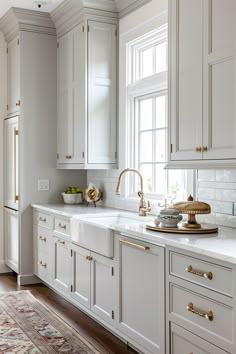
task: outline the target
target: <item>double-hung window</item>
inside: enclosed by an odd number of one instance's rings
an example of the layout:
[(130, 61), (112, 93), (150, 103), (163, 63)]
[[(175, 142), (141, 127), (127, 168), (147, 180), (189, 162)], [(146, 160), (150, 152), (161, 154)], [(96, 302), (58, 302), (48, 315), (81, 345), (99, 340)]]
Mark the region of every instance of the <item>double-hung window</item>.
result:
[[(167, 25), (163, 25), (157, 29), (131, 41), (126, 44), (126, 102), (127, 106), (126, 115), (127, 139), (126, 144), (126, 161), (128, 166), (138, 169), (142, 174), (144, 182), (144, 193), (150, 198), (158, 200), (168, 197), (173, 200), (185, 198), (186, 194), (187, 172), (182, 170), (169, 171), (163, 168), (167, 162), (168, 124), (168, 96), (167, 73), (167, 62), (168, 58), (167, 47)], [(137, 175), (128, 177), (128, 182), (127, 195), (130, 197), (135, 197), (139, 188)]]

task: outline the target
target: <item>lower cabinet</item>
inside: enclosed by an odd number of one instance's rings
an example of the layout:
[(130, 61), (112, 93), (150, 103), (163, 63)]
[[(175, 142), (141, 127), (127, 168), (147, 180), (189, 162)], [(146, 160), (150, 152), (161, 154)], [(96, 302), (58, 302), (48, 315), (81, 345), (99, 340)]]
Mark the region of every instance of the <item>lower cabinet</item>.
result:
[(6, 265), (10, 267), (11, 269), (17, 273), (19, 272), (19, 230), (18, 211), (13, 210), (8, 208), (4, 208), (4, 230), (5, 238), (4, 236), (5, 248), (5, 261)]
[(72, 278), (71, 297), (82, 305), (89, 309), (94, 313), (107, 322), (112, 323), (113, 321), (113, 302), (114, 304), (113, 295), (114, 282), (113, 277), (114, 273), (113, 260), (97, 254), (78, 246), (72, 244)]
[(56, 288), (66, 293), (70, 291), (71, 278), (71, 274), (70, 270), (71, 270), (70, 264), (71, 260), (70, 241), (68, 241), (63, 238), (58, 237), (54, 235), (53, 236), (53, 255), (52, 260), (53, 264), (52, 269), (52, 282), (55, 287)]
[(117, 235), (115, 240), (118, 257), (118, 266), (117, 285), (116, 294), (119, 296), (116, 302), (118, 306), (115, 318), (116, 327), (129, 338), (137, 343), (151, 353), (156, 353), (165, 354), (165, 300), (164, 296), (165, 292), (164, 261), (164, 248), (153, 245), (124, 236)]
[(52, 283), (52, 231), (49, 229), (38, 225), (34, 225), (34, 231), (33, 229), (34, 239), (34, 273), (41, 279), (50, 284)]
[(178, 326), (173, 323), (171, 325), (171, 346), (170, 353), (173, 354), (181, 354), (185, 353), (194, 354), (226, 354), (228, 353), (224, 351), (204, 340), (189, 332)]

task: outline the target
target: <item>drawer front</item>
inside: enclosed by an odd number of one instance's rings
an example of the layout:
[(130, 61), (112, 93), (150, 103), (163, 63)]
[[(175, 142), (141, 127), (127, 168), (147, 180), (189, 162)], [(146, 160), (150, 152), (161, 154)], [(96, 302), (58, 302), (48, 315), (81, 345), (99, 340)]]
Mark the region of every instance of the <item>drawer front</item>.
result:
[(55, 225), (54, 230), (58, 232), (67, 236), (70, 236), (70, 220), (68, 219), (61, 218), (55, 217)]
[(232, 269), (201, 260), (174, 252), (170, 252), (170, 274), (178, 277), (184, 279), (213, 290), (231, 297), (233, 296), (233, 274)]
[(35, 210), (33, 214), (34, 224), (39, 225), (46, 228), (51, 229), (53, 229), (53, 216), (51, 215), (50, 214)]
[(173, 354), (192, 354), (227, 354), (226, 352), (213, 345), (197, 336), (172, 323), (171, 326), (171, 349), (170, 353)]
[(34, 225), (34, 235), (36, 247), (38, 252), (42, 254), (51, 254), (52, 250), (52, 231), (38, 225)]
[(37, 274), (39, 278), (49, 283), (51, 283), (52, 279), (52, 263), (50, 257), (44, 254), (40, 253), (38, 255), (38, 261), (36, 265), (37, 269)]
[(234, 339), (233, 332), (233, 310), (230, 306), (220, 303), (196, 293), (176, 285), (170, 283), (170, 309), (172, 320), (178, 321), (179, 324), (186, 326), (190, 330), (196, 330), (198, 334), (205, 339), (210, 339), (213, 343), (215, 339), (218, 342), (224, 343), (228, 346), (231, 346)]

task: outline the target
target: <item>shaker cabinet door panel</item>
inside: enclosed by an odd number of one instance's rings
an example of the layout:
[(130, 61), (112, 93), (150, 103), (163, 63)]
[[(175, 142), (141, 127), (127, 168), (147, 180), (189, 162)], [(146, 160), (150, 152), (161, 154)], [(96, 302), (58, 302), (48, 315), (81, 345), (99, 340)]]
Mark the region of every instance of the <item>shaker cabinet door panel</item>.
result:
[(69, 292), (70, 283), (71, 279), (70, 272), (70, 259), (71, 261), (70, 252), (70, 246), (69, 242), (54, 236), (53, 237), (53, 285), (57, 288), (65, 292)]
[(7, 56), (7, 115), (14, 115), (18, 113), (20, 108), (20, 49), (19, 36), (16, 36), (12, 41), (8, 43)]

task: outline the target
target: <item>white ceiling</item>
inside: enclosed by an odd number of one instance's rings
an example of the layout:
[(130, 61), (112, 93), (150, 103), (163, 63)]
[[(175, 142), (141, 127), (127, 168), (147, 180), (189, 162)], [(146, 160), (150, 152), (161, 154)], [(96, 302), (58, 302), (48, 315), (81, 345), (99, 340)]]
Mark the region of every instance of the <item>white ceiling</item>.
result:
[(41, 5), (43, 6), (39, 9), (35, 0), (0, 0), (0, 18), (12, 7), (18, 7), (33, 10), (37, 10), (51, 13), (50, 12), (54, 9), (61, 3), (65, 0), (47, 0), (47, 4)]

